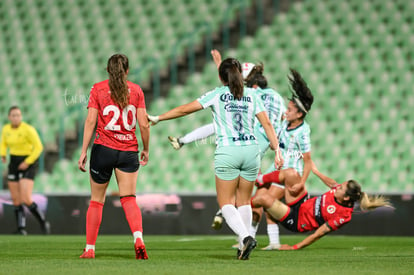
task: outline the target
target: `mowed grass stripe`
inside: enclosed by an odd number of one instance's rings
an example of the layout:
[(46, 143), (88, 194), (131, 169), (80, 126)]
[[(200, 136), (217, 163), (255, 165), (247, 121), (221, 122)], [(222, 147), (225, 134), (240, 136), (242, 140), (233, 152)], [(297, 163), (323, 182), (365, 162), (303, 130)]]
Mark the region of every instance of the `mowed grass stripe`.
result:
[[(228, 236), (145, 236), (145, 241), (150, 259), (146, 261), (135, 260), (132, 237), (125, 235), (120, 236), (108, 235), (99, 235), (96, 246), (96, 259), (91, 260), (78, 258), (82, 251), (85, 240), (85, 236), (22, 236), (0, 235), (0, 274), (208, 274), (247, 274), (256, 273), (267, 274), (271, 273), (288, 274), (413, 274), (414, 266), (414, 238), (406, 237), (375, 237), (327, 236), (311, 246), (299, 251), (261, 251), (260, 248), (266, 246), (268, 241), (266, 236), (258, 236), (259, 246), (251, 255), (250, 260), (246, 261), (235, 260), (236, 251), (230, 247), (235, 243), (235, 238)], [(281, 236), (282, 243), (293, 244), (303, 239), (304, 235)]]

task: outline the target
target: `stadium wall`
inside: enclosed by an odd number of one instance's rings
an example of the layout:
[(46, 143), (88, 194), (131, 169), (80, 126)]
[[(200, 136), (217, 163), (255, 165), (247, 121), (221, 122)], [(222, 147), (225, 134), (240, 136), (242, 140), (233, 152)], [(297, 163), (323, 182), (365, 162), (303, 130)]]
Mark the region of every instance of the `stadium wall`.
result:
[[(200, 234), (204, 235), (227, 234), (233, 234), (225, 224), (220, 231), (213, 230), (210, 226), (217, 208), (216, 197), (212, 195), (208, 196), (165, 194), (145, 194), (137, 196), (137, 201), (142, 209), (143, 217), (144, 233), (152, 235), (162, 234), (185, 235)], [(352, 221), (337, 232), (331, 234), (350, 235), (374, 235), (397, 236), (414, 236), (414, 222), (412, 218), (414, 214), (414, 200), (412, 195), (394, 195), (390, 197), (395, 209), (381, 208), (363, 214), (357, 207)], [(85, 218), (90, 196), (63, 196), (55, 195), (47, 196), (36, 194), (32, 197), (42, 210), (47, 212), (47, 218), (50, 222), (52, 227), (52, 234), (85, 234)], [(100, 230), (100, 234), (131, 234), (125, 218), (118, 196), (108, 196), (104, 207), (102, 224)], [(16, 224), (13, 207), (9, 195), (5, 193), (0, 193), (0, 234), (11, 234), (15, 229)], [(40, 226), (26, 209), (27, 223), (27, 230), (29, 234), (40, 234)], [(263, 219), (258, 234), (266, 234), (266, 224)], [(283, 228), (280, 228), (281, 234), (293, 234)]]

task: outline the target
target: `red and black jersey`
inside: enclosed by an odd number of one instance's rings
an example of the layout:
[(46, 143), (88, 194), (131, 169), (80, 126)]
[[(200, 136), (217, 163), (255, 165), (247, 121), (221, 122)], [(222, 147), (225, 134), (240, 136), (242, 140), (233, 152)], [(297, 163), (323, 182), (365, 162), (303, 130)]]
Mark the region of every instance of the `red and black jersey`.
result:
[(101, 82), (94, 84), (91, 90), (89, 99), (88, 108), (94, 108), (99, 110), (98, 121), (95, 140), (94, 143), (103, 145), (110, 148), (122, 151), (138, 151), (138, 142), (135, 134), (137, 118), (137, 108), (145, 108), (145, 101), (143, 92), (139, 85), (128, 81), (127, 82), (129, 93), (129, 105), (122, 110), (112, 99), (107, 79)]
[(353, 207), (345, 206), (338, 203), (335, 199), (334, 195), (336, 191), (336, 186), (335, 188), (317, 197), (308, 200), (301, 205), (298, 212), (298, 223), (297, 221), (298, 232), (303, 232), (315, 230), (325, 223), (334, 231), (350, 221), (352, 216), (353, 211)]

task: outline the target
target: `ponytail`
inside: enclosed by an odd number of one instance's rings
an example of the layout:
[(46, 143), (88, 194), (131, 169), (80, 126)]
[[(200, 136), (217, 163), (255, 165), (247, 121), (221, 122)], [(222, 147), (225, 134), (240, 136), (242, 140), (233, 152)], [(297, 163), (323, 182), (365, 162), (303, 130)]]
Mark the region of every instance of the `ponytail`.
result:
[(360, 202), (360, 206), (361, 210), (371, 210), (376, 208), (385, 206), (386, 207), (392, 207), (392, 206), (388, 199), (384, 198), (383, 196), (379, 195), (372, 197), (373, 196), (369, 196), (364, 192), (362, 192), (362, 194)]
[(129, 95), (127, 81), (127, 71), (129, 67), (128, 59), (125, 55), (121, 54), (115, 54), (109, 58), (108, 62), (107, 69), (109, 76), (109, 80), (108, 82), (111, 93), (111, 98), (115, 103), (119, 105), (121, 109), (125, 108), (129, 103)]
[(241, 72), (241, 66), (238, 60), (233, 58), (226, 58), (220, 65), (219, 70), (219, 74), (221, 79), (223, 83), (228, 85), (231, 92), (234, 97), (239, 100), (243, 97), (243, 80)]
[(311, 91), (307, 85), (306, 81), (304, 80), (299, 72), (293, 69), (290, 69), (291, 74), (292, 75), (288, 77), (290, 84), (292, 95), (291, 101), (296, 105), (299, 111), (303, 114), (302, 118), (305, 118), (306, 114), (310, 111), (314, 98)]
[(364, 192), (361, 191), (361, 186), (354, 180), (349, 180), (347, 185), (347, 189), (345, 194), (349, 197), (351, 202), (359, 201), (361, 210), (372, 210), (376, 208), (385, 206), (386, 207), (392, 207), (392, 205), (389, 201), (389, 200), (380, 195), (374, 196), (376, 197), (369, 196)]

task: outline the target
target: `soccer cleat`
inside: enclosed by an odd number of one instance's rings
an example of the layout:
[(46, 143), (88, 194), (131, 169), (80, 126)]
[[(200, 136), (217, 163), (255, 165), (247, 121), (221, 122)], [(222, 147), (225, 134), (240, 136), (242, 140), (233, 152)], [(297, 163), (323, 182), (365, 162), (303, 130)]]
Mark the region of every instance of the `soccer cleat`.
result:
[(84, 252), (83, 252), (81, 256), (80, 254), (80, 258), (89, 259), (94, 259), (95, 257), (95, 251), (92, 249), (87, 250), (87, 252), (84, 248)]
[(269, 243), (269, 245), (265, 247), (261, 248), (261, 250), (268, 251), (274, 250), (278, 250), (280, 248), (280, 244), (273, 243)]
[(145, 246), (142, 240), (143, 239), (138, 238), (135, 243), (135, 249), (136, 259), (141, 259), (145, 260), (149, 258), (148, 257)]
[(249, 258), (249, 256), (253, 249), (257, 246), (257, 242), (253, 237), (249, 236), (248, 236), (244, 238), (243, 243), (244, 245), (240, 256), (239, 257), (240, 260), (248, 260)]
[(175, 150), (179, 150), (184, 144), (180, 142), (179, 143), (179, 138), (171, 137), (173, 136), (168, 136), (168, 138), (172, 146)]
[(45, 221), (41, 226), (41, 227), (43, 234), (49, 235), (51, 233), (50, 224), (48, 221)]
[(27, 232), (24, 228), (19, 228), (18, 230), (14, 232), (14, 234), (19, 235), (27, 236), (25, 235), (29, 234)]
[(212, 228), (216, 230), (220, 230), (222, 227), (222, 226), (224, 219), (222, 214), (220, 210), (216, 213), (216, 214), (213, 220), (213, 222), (211, 226)]

